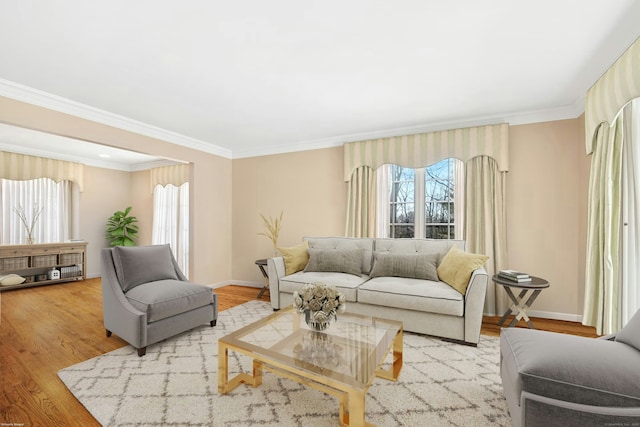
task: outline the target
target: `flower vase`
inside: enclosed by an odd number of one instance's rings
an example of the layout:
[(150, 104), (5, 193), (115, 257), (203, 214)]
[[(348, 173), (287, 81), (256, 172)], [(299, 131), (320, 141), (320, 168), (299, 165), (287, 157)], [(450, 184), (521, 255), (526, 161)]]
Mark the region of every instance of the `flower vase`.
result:
[(34, 244), (34, 240), (32, 236), (28, 235), (30, 236), (27, 236), (25, 240), (25, 244)]
[[(330, 317), (327, 317), (324, 313), (320, 312), (310, 311), (312, 310), (307, 310), (303, 313), (305, 313), (305, 321), (311, 330), (318, 331), (323, 331), (327, 329), (331, 324), (331, 323), (334, 318)], [(324, 318), (322, 320), (318, 320), (318, 317)], [(319, 316), (317, 315), (320, 313), (322, 314)]]

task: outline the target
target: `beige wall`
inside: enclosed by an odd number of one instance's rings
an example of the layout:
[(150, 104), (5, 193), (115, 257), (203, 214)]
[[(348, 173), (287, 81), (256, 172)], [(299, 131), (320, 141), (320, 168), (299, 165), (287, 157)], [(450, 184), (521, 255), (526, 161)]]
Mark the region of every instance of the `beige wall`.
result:
[[(272, 255), (271, 241), (257, 234), (263, 230), (260, 213), (270, 216), (284, 215), (280, 245), (289, 246), (299, 243), (303, 236), (344, 236), (347, 186), (342, 179), (342, 147), (243, 159), (230, 160), (8, 99), (0, 97), (0, 121), (11, 124), (78, 138), (150, 154), (193, 162), (192, 208), (193, 279), (204, 283), (237, 282), (263, 283), (254, 260)], [(510, 170), (507, 180), (507, 195), (509, 268), (524, 270), (548, 279), (553, 285), (541, 294), (533, 309), (536, 313), (573, 320), (582, 313), (587, 194), (589, 159), (584, 153), (584, 117), (576, 119), (510, 127)], [(104, 245), (104, 222), (116, 210), (131, 205), (141, 222), (141, 242), (150, 242), (151, 196), (147, 173), (139, 172), (129, 174), (88, 167), (81, 203), (81, 236), (89, 241), (89, 273), (96, 271), (99, 248)], [(130, 192), (121, 191), (128, 185)]]
[(131, 204), (130, 173), (94, 167), (85, 167), (84, 182), (84, 190), (80, 196), (80, 237), (89, 243), (87, 249), (87, 276), (92, 277), (100, 276), (100, 248), (108, 246), (105, 236), (105, 228), (107, 220), (115, 211), (124, 209)]
[(232, 278), (236, 280), (262, 283), (262, 276), (253, 262), (257, 259), (272, 256), (273, 251), (271, 241), (257, 234), (264, 231), (260, 214), (276, 217), (283, 211), (283, 226), (279, 241), (280, 246), (291, 246), (300, 243), (303, 236), (342, 236), (345, 232), (347, 186), (342, 178), (343, 152), (341, 147), (233, 160), (233, 257)]
[[(94, 142), (162, 157), (187, 161), (193, 164), (193, 185), (191, 186), (193, 219), (192, 223), (191, 256), (193, 266), (190, 276), (193, 280), (203, 283), (214, 283), (230, 280), (231, 273), (231, 160), (220, 157), (76, 117), (32, 105), (4, 97), (0, 97), (0, 122)], [(89, 252), (88, 259), (95, 260), (98, 256), (94, 251), (99, 251), (100, 243), (104, 244), (103, 232), (105, 219), (116, 209), (121, 209), (124, 201), (120, 199), (107, 209), (111, 202), (99, 200), (97, 205), (87, 204), (82, 208), (87, 218), (93, 218), (84, 222), (84, 236), (89, 242)], [(83, 195), (88, 198), (103, 197), (114, 189), (106, 189), (108, 182), (94, 182), (100, 190), (100, 194)], [(136, 189), (141, 189), (143, 179), (132, 175), (131, 181)], [(126, 201), (134, 205), (136, 199), (132, 197)], [(146, 211), (135, 215), (147, 216)], [(140, 192), (136, 190), (136, 195), (140, 197)], [(92, 241), (88, 238), (99, 240)]]
[[(584, 150), (584, 122), (582, 118), (510, 127), (510, 170), (507, 177), (507, 241), (509, 268), (526, 271), (549, 280), (551, 287), (541, 293), (532, 309), (539, 314), (563, 313), (576, 316), (582, 314), (582, 299), (584, 291), (584, 245), (586, 230), (586, 195), (588, 180), (588, 160)], [(571, 317), (566, 320), (577, 320)]]
[[(574, 320), (581, 314), (584, 283), (584, 251), (586, 227), (586, 196), (590, 161), (584, 153), (584, 119), (576, 119), (510, 127), (510, 171), (507, 177), (507, 195), (509, 267), (523, 270), (548, 279), (552, 286), (540, 295), (533, 308), (538, 314)], [(268, 256), (272, 252), (269, 240), (257, 234), (263, 230), (259, 213), (274, 217), (284, 210), (283, 228), (280, 243), (284, 246), (296, 245), (304, 235), (344, 236), (347, 188), (342, 179), (342, 147), (296, 153), (233, 160), (233, 279), (260, 283), (262, 279), (253, 261)]]

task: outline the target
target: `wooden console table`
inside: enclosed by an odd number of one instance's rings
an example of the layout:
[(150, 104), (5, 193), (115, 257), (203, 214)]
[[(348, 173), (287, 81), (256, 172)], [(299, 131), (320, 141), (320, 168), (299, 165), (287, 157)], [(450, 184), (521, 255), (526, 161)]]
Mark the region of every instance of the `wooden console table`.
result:
[[(13, 245), (0, 245), (0, 276), (11, 274), (16, 274), (27, 279), (21, 285), (0, 286), (0, 291), (74, 281), (86, 279), (86, 250), (87, 242), (79, 241), (77, 242)], [(59, 278), (51, 278), (50, 272), (54, 269), (58, 271)]]

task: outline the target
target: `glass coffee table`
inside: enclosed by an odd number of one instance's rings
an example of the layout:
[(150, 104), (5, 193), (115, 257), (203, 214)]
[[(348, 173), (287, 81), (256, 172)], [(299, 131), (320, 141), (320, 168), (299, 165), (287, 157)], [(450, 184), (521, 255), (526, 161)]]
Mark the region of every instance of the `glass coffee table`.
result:
[[(256, 387), (262, 383), (262, 370), (264, 369), (337, 397), (340, 401), (339, 416), (341, 425), (356, 426), (371, 425), (365, 422), (365, 394), (376, 377), (396, 381), (402, 368), (403, 358), (403, 326), (401, 322), (347, 313), (340, 314), (327, 330), (320, 332), (310, 330), (304, 320), (304, 315), (297, 314), (291, 306), (218, 339), (218, 389), (221, 394), (226, 394), (243, 383)], [(253, 360), (251, 373), (241, 372), (229, 380), (228, 354), (230, 350), (244, 354)], [(387, 369), (382, 368), (389, 352), (393, 352)]]

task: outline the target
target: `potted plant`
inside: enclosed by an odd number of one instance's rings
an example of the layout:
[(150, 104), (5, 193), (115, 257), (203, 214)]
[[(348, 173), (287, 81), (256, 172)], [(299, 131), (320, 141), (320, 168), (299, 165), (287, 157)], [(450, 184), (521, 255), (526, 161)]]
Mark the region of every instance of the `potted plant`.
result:
[(133, 240), (138, 238), (138, 226), (134, 224), (138, 222), (137, 218), (129, 215), (132, 208), (128, 207), (123, 211), (117, 211), (108, 219), (106, 233), (106, 237), (109, 242), (110, 246), (136, 246), (136, 242)]

